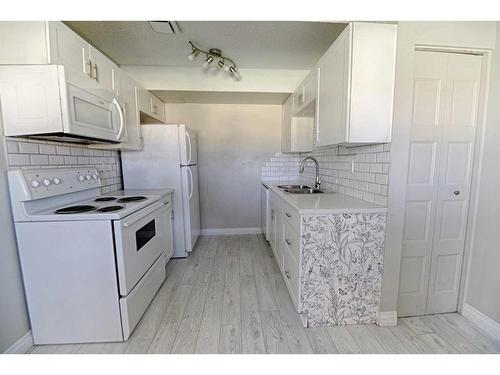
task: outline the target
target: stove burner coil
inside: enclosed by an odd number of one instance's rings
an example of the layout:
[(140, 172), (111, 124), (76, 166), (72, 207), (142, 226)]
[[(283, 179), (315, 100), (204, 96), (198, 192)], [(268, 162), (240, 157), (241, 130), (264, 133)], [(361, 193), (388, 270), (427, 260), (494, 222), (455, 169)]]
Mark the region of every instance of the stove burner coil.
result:
[(112, 212), (120, 210), (124, 208), (123, 206), (116, 205), (114, 206), (106, 206), (98, 209), (97, 211), (103, 213), (108, 212)]
[(101, 202), (112, 201), (118, 199), (115, 197), (100, 197), (94, 200), (96, 202)]
[(125, 197), (117, 200), (117, 203), (125, 203), (142, 201), (147, 199), (146, 197), (142, 196), (131, 196), (129, 197)]
[(77, 206), (70, 206), (59, 209), (58, 209), (54, 212), (57, 214), (69, 214), (82, 213), (92, 211), (93, 211), (97, 208), (95, 206), (85, 205), (79, 205)]

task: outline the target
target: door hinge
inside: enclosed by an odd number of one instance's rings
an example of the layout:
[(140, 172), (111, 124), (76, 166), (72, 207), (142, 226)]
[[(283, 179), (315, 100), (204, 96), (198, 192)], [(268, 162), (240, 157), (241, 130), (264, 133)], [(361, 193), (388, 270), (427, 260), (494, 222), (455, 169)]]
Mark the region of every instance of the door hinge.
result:
[(171, 215), (171, 220), (174, 220), (174, 211), (171, 211), (170, 217)]

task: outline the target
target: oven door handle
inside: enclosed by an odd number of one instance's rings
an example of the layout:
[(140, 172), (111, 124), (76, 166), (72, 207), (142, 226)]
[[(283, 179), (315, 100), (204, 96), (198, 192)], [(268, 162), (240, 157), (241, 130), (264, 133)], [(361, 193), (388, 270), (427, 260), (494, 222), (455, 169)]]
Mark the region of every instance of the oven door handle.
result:
[[(137, 215), (133, 215), (133, 217), (127, 221), (122, 224), (125, 228), (129, 227), (138, 221), (158, 211), (163, 210), (161, 209), (166, 210), (166, 204), (161, 202), (157, 202), (145, 209), (140, 211)], [(143, 211), (146, 210), (148, 211)]]

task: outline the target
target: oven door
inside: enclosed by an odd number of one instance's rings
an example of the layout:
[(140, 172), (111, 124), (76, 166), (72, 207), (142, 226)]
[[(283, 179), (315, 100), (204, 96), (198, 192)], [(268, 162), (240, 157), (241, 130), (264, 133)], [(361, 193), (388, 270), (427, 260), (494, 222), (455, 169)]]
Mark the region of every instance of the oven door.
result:
[(68, 102), (69, 120), (67, 133), (93, 138), (117, 142), (120, 141), (126, 141), (126, 132), (124, 106), (118, 99), (110, 95), (108, 98), (102, 98), (91, 92), (82, 89), (68, 83)]
[(162, 202), (157, 202), (121, 220), (114, 221), (114, 227), (118, 275), (120, 294), (125, 297), (133, 288), (163, 252), (168, 245), (168, 233), (170, 214), (168, 207)]

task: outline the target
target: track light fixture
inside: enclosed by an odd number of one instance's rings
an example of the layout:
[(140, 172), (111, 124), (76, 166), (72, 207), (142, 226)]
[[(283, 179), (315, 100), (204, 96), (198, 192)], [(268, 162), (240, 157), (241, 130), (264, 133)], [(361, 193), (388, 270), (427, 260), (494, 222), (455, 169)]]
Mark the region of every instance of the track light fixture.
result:
[(202, 50), (189, 41), (190, 46), (191, 44), (192, 52), (188, 55), (188, 59), (193, 62), (200, 53), (204, 54), (206, 57), (202, 65), (205, 70), (217, 59), (217, 66), (224, 71), (230, 76), (234, 79), (239, 81), (242, 78), (238, 70), (235, 62), (229, 58), (223, 55), (222, 51), (216, 48), (212, 48), (207, 51)]

